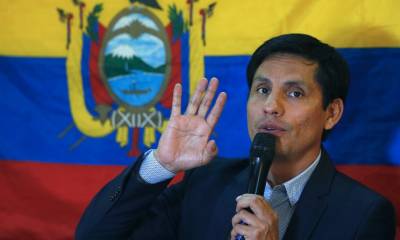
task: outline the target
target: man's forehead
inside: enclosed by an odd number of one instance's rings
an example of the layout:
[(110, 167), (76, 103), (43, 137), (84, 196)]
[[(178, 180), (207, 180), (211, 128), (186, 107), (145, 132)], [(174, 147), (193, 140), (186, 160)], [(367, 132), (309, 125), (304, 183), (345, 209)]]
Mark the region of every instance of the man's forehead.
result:
[(270, 56), (263, 61), (257, 69), (253, 79), (253, 83), (261, 83), (272, 84), (274, 81), (279, 80), (280, 85), (291, 86), (306, 86), (314, 83), (316, 76), (316, 72), (318, 64), (315, 62), (298, 55), (282, 53), (283, 54), (277, 54)]
[(265, 58), (260, 65), (271, 60), (276, 60), (284, 62), (292, 62), (294, 61), (303, 63), (305, 65), (318, 67), (318, 63), (317, 62), (300, 55), (295, 54), (291, 53), (275, 53)]

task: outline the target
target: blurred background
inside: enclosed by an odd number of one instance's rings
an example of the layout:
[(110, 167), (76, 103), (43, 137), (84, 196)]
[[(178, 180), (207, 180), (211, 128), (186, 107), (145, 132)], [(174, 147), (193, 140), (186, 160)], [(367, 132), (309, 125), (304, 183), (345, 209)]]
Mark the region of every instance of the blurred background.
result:
[[(254, 0), (250, 1), (230, 0), (40, 0), (1, 0), (0, 5), (0, 193), (0, 239), (72, 239), (75, 227), (84, 209), (97, 191), (146, 150), (155, 146), (169, 118), (173, 84), (180, 82), (183, 87), (183, 101), (185, 105), (198, 79), (216, 77), (220, 79), (220, 91), (228, 92), (228, 102), (212, 137), (216, 139), (221, 157), (247, 157), (250, 141), (247, 134), (246, 111), (247, 86), (245, 72), (250, 55), (263, 42), (269, 38), (284, 33), (308, 33), (337, 48), (349, 63), (351, 71), (351, 82), (343, 119), (323, 144), (341, 171), (362, 182), (390, 199), (396, 207), (398, 223), (400, 218), (400, 105), (398, 98), (400, 87), (400, 2), (392, 0), (378, 1), (361, 0), (319, 1), (291, 0)], [(400, 238), (398, 225), (396, 239)]]

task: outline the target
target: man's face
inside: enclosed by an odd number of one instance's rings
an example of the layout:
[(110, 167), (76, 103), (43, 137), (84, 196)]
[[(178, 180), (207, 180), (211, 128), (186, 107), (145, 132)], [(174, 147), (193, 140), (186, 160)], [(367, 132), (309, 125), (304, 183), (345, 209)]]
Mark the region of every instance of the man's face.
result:
[(327, 110), (323, 110), (322, 91), (315, 78), (315, 73), (318, 66), (317, 64), (298, 56), (287, 54), (278, 54), (267, 58), (258, 68), (254, 76), (247, 104), (248, 131), (252, 140), (257, 132), (267, 132), (277, 136), (276, 147), (276, 156), (285, 159), (290, 159), (314, 155), (319, 152), (323, 130), (332, 128), (334, 124), (329, 121), (329, 106)]

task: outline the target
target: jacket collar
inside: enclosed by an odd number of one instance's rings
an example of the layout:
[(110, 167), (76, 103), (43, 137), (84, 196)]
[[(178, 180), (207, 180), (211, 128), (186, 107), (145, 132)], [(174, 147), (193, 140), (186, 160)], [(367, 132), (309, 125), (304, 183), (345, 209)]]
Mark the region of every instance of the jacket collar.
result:
[(327, 206), (327, 196), (331, 189), (331, 185), (336, 172), (335, 168), (331, 162), (326, 151), (323, 149), (320, 161), (315, 170), (306, 184), (297, 205), (285, 234), (284, 239), (308, 239), (310, 236)]

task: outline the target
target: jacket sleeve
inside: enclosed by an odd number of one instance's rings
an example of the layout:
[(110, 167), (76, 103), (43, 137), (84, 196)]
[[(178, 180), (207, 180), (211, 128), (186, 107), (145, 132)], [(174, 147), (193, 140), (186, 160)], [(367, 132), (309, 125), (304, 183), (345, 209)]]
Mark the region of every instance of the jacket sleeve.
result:
[(127, 168), (119, 175), (105, 186), (94, 198), (86, 209), (80, 220), (76, 230), (75, 237), (77, 240), (92, 239), (177, 239), (176, 232), (179, 221), (181, 199), (183, 198), (183, 182), (166, 189), (168, 180), (157, 184), (149, 184), (144, 182), (139, 175), (139, 169), (140, 165), (143, 160), (143, 156), (138, 158), (135, 164)]
[(356, 239), (369, 240), (395, 240), (396, 225), (395, 212), (393, 205), (387, 200), (381, 197), (371, 205), (371, 207), (368, 212), (364, 217), (364, 221), (357, 233)]

